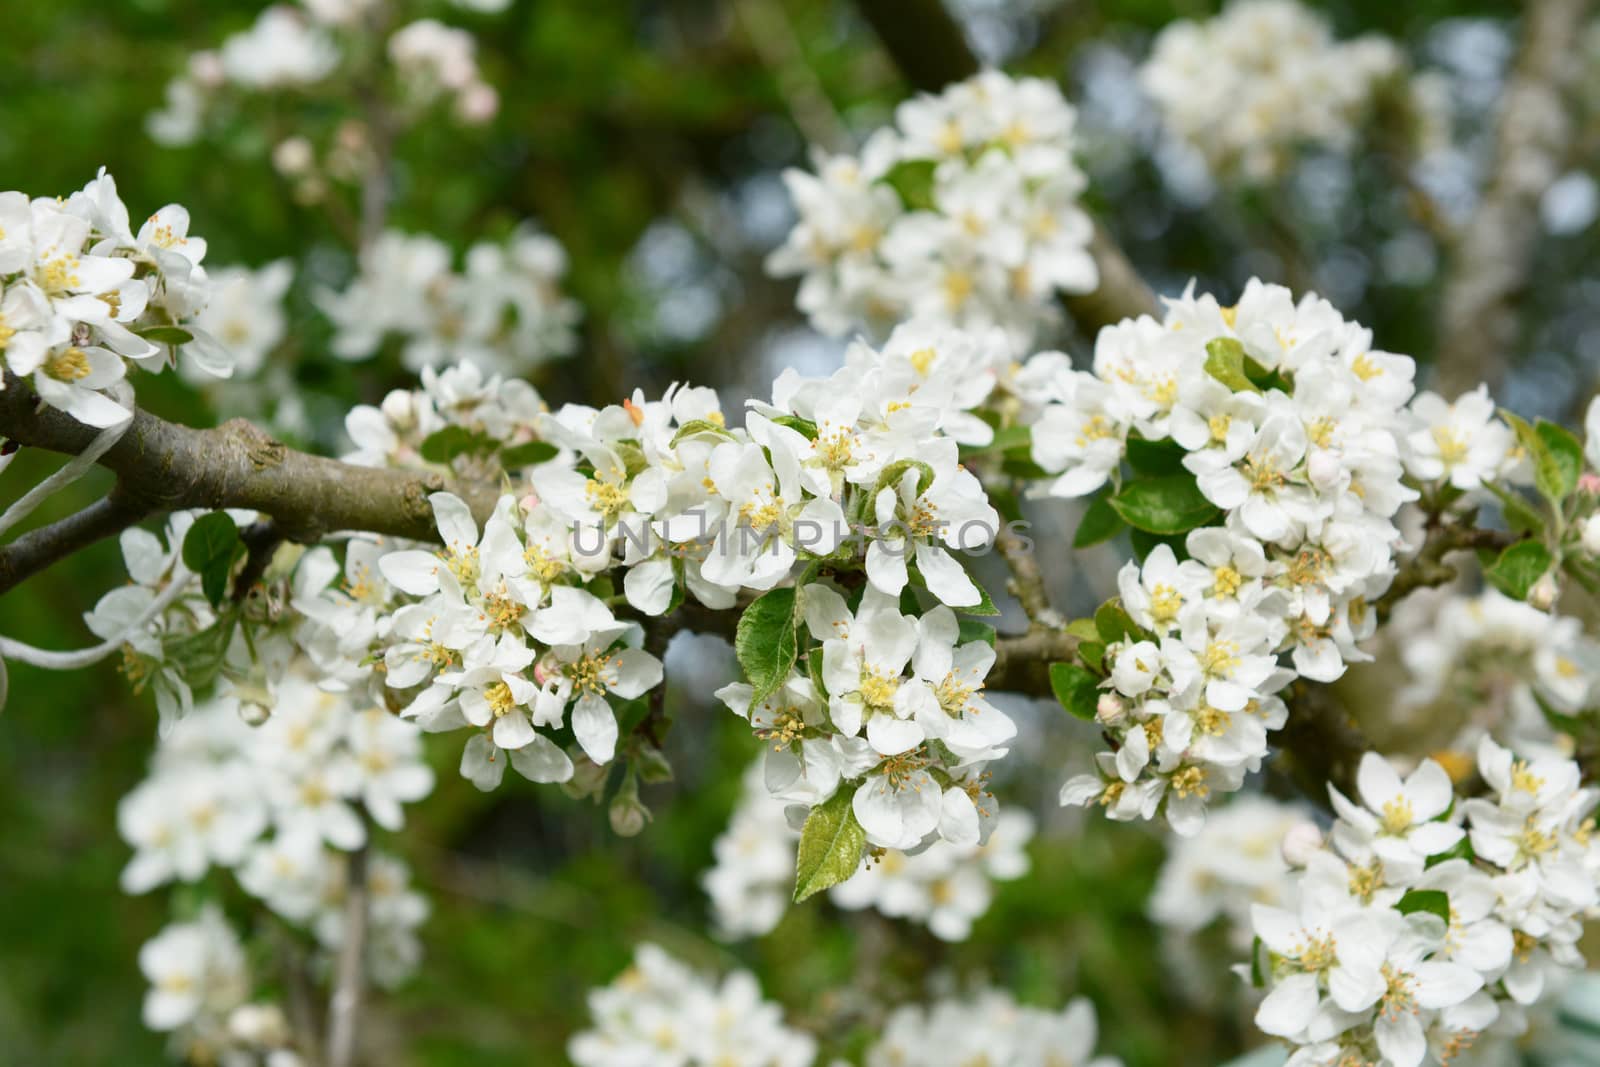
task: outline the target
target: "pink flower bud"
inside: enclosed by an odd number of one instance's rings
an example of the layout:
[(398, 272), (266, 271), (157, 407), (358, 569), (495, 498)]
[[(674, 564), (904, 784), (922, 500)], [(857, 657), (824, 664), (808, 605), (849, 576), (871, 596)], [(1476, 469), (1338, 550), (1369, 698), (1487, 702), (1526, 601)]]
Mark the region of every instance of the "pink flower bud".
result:
[(1097, 701), (1096, 712), (1096, 718), (1101, 724), (1109, 726), (1114, 725), (1123, 718), (1126, 710), (1124, 702), (1114, 693), (1107, 692), (1101, 694)]

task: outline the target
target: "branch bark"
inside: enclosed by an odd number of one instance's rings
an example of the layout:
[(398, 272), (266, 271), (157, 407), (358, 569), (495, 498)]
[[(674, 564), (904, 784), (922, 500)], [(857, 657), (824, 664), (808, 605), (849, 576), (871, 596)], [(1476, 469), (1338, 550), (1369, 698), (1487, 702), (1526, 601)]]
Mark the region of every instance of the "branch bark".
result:
[(368, 898), (367, 873), (368, 846), (364, 845), (349, 854), (345, 889), (343, 935), (334, 976), (334, 988), (329, 1007), (326, 1067), (349, 1067), (354, 1062), (365, 976), (365, 952), (368, 922)]
[(1442, 292), (1436, 348), (1438, 390), (1449, 399), (1486, 381), (1494, 392), (1505, 369), (1505, 356), (1515, 344), (1519, 326), (1515, 303), (1528, 281), (1538, 232), (1537, 215), (1539, 200), (1563, 168), (1574, 127), (1564, 98), (1582, 58), (1574, 46), (1590, 3), (1586, 0), (1531, 0), (1525, 7), (1523, 36), (1500, 101), (1493, 158), (1477, 209), (1460, 236)]
[[(149, 513), (149, 508), (134, 497), (115, 488), (110, 494), (77, 513), (24, 534), (0, 549), (0, 595), (26, 578), (77, 552), (138, 522)], [(5, 425), (0, 422), (0, 433)]]
[[(981, 66), (961, 28), (941, 0), (856, 0), (857, 8), (873, 30), (908, 83), (919, 91), (934, 92), (977, 73)], [(1097, 221), (1089, 249), (1099, 268), (1100, 282), (1095, 292), (1063, 298), (1063, 303), (1080, 328), (1091, 335), (1103, 326), (1143, 314), (1160, 314), (1160, 302), (1110, 234)]]
[[(446, 487), (442, 476), (356, 466), (293, 450), (244, 420), (236, 419), (212, 429), (193, 429), (136, 409), (130, 430), (98, 462), (118, 476), (118, 484), (104, 505), (31, 534), (2, 551), (9, 553), (31, 537), (25, 553), (0, 558), (0, 593), (74, 548), (52, 544), (52, 539), (75, 539), (78, 547), (114, 532), (113, 519), (125, 526), (146, 515), (187, 508), (239, 508), (265, 513), (285, 539), (310, 543), (335, 530), (358, 530), (422, 541), (438, 539), (427, 495)], [(22, 445), (70, 455), (80, 453), (96, 432), (57, 410), (42, 405), (27, 384), (8, 374), (0, 394), (0, 436)], [(469, 505), (483, 518), (493, 510), (492, 493), (464, 492)]]

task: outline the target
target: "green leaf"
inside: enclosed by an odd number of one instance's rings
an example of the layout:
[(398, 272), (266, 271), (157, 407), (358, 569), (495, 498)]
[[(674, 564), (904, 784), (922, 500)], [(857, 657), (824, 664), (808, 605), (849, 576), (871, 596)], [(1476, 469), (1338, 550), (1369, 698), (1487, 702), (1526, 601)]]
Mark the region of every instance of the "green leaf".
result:
[(447, 464), (458, 455), (483, 453), (494, 451), (498, 442), (485, 434), (461, 426), (451, 425), (436, 431), (425, 438), (420, 447), (421, 456), (429, 462)]
[(905, 160), (895, 165), (882, 179), (894, 189), (907, 209), (913, 211), (934, 208), (933, 191), (936, 160)]
[(959, 644), (966, 644), (979, 641), (986, 643), (992, 648), (995, 644), (997, 637), (996, 629), (988, 624), (977, 620), (961, 619), (959, 623)]
[(558, 447), (546, 441), (530, 441), (525, 443), (502, 448), (499, 454), (501, 465), (508, 470), (514, 470), (543, 463), (556, 457), (559, 453)]
[(1109, 499), (1110, 505), (1123, 520), (1137, 529), (1160, 535), (1182, 534), (1215, 521), (1221, 512), (1200, 492), (1194, 475), (1185, 473), (1137, 480), (1127, 483), (1119, 493)]
[(1142, 475), (1156, 476), (1184, 473), (1183, 459), (1189, 452), (1172, 440), (1151, 441), (1131, 434), (1126, 441), (1126, 459), (1135, 472)]
[(973, 584), (980, 594), (980, 602), (975, 605), (964, 606), (958, 609), (962, 613), (979, 616), (993, 616), (1001, 613), (999, 608), (995, 605), (987, 591), (978, 581), (969, 574)]
[(1420, 911), (1436, 915), (1448, 925), (1450, 921), (1450, 908), (1447, 894), (1443, 890), (1423, 889), (1413, 889), (1405, 893), (1396, 904), (1396, 909), (1404, 916)]
[(1488, 581), (1505, 594), (1518, 600), (1525, 600), (1533, 586), (1551, 566), (1552, 558), (1550, 551), (1540, 542), (1532, 540), (1524, 540), (1507, 547), (1487, 570), (1485, 576)]
[(811, 810), (802, 830), (796, 865), (796, 879), (793, 900), (798, 903), (851, 877), (859, 868), (867, 837), (856, 818), (852, 806), (854, 789), (841, 786), (831, 797)]
[(182, 548), (182, 558), (185, 566), (200, 576), (204, 594), (213, 607), (219, 605), (225, 593), (233, 562), (245, 550), (233, 519), (223, 511), (215, 511), (200, 517), (191, 526), (185, 536)]
[(682, 440), (701, 435), (709, 435), (725, 439), (732, 439), (733, 435), (727, 430), (725, 426), (707, 419), (694, 419), (682, 425), (671, 440), (671, 446), (676, 447)]
[(1100, 639), (1098, 628), (1093, 618), (1081, 618), (1070, 621), (1065, 628), (1066, 632), (1084, 641), (1096, 641)]
[(1119, 598), (1112, 598), (1101, 605), (1096, 611), (1094, 619), (1096, 629), (1101, 641), (1108, 646), (1129, 637), (1138, 640), (1148, 635), (1135, 622), (1122, 606)]
[(823, 654), (821, 646), (814, 646), (807, 656), (807, 673), (820, 699), (826, 702), (829, 696), (823, 675)]
[(1094, 721), (1099, 697), (1098, 678), (1084, 667), (1062, 662), (1056, 662), (1049, 665), (1049, 678), (1053, 693), (1064, 708), (1075, 717), (1087, 721)]
[(1107, 541), (1127, 526), (1108, 502), (1108, 494), (1104, 492), (1092, 499), (1080, 520), (1072, 542), (1073, 548), (1084, 548)]
[(1241, 341), (1228, 337), (1217, 337), (1206, 344), (1207, 357), (1203, 369), (1233, 392), (1261, 392), (1260, 388), (1246, 375), (1244, 366), (1246, 357)]
[(1564, 427), (1540, 418), (1535, 425), (1535, 432), (1544, 447), (1543, 453), (1546, 458), (1536, 468), (1536, 485), (1552, 501), (1562, 501), (1575, 490), (1583, 465), (1583, 447), (1577, 437)]
[(1080, 660), (1093, 671), (1103, 672), (1106, 647), (1103, 643), (1097, 640), (1080, 642), (1077, 653)]
[(814, 440), (818, 437), (819, 431), (815, 422), (792, 415), (782, 415), (770, 419), (773, 423), (785, 426), (795, 430), (809, 439)]
[(1254, 988), (1264, 988), (1265, 980), (1260, 960), (1264, 945), (1261, 938), (1257, 936), (1253, 940), (1250, 952), (1250, 981)]
[(1475, 858), (1469, 836), (1463, 835), (1456, 845), (1449, 849), (1427, 857), (1425, 866), (1430, 869), (1440, 863), (1455, 859), (1464, 859), (1470, 862)]
[(738, 621), (735, 640), (736, 655), (753, 689), (752, 706), (760, 703), (784, 684), (797, 658), (797, 649), (794, 623), (796, 592), (793, 587), (772, 589), (750, 604)]
[(1156, 546), (1165, 545), (1172, 550), (1176, 559), (1180, 562), (1188, 558), (1184, 535), (1157, 535), (1135, 528), (1130, 530), (1130, 542), (1136, 561), (1142, 565), (1149, 554)]
[(931, 465), (923, 461), (912, 459), (902, 459), (889, 464), (880, 474), (872, 494), (874, 499), (885, 488), (894, 487), (898, 493), (899, 486), (906, 472), (914, 468), (919, 471), (917, 486), (918, 496), (926, 492), (935, 479), (935, 473)]
[(176, 326), (166, 325), (157, 325), (134, 331), (138, 336), (155, 343), (176, 346), (186, 344), (194, 340), (194, 335), (189, 331)]

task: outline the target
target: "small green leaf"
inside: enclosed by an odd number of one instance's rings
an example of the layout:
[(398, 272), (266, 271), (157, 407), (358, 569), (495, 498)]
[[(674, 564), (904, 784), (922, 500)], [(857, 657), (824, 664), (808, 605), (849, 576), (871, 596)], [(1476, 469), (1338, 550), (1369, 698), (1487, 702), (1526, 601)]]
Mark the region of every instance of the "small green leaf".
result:
[(1067, 633), (1086, 641), (1096, 641), (1100, 639), (1098, 628), (1093, 618), (1079, 618), (1071, 621), (1064, 627)]
[(1134, 640), (1139, 640), (1148, 635), (1140, 628), (1122, 606), (1119, 598), (1112, 598), (1104, 603), (1096, 610), (1094, 621), (1100, 640), (1108, 646), (1130, 637)]
[(873, 492), (873, 499), (885, 488), (893, 487), (897, 490), (907, 471), (915, 468), (919, 473), (917, 484), (918, 496), (926, 492), (935, 479), (935, 473), (931, 465), (923, 461), (911, 459), (902, 459), (889, 464), (880, 474)]
[(1246, 375), (1245, 365), (1246, 356), (1240, 340), (1228, 337), (1218, 337), (1206, 343), (1207, 356), (1203, 366), (1206, 372), (1234, 392), (1249, 392), (1258, 393), (1262, 390)]
[(1542, 443), (1544, 456), (1536, 470), (1536, 481), (1539, 489), (1553, 501), (1562, 501), (1575, 490), (1583, 465), (1583, 447), (1577, 437), (1564, 427), (1540, 418), (1535, 425), (1535, 432)]
[(1106, 647), (1103, 643), (1097, 640), (1080, 642), (1077, 653), (1079, 659), (1093, 671), (1103, 672)]
[(1126, 459), (1134, 471), (1142, 475), (1157, 476), (1184, 473), (1183, 460), (1188, 451), (1171, 439), (1156, 441), (1147, 440), (1141, 437), (1130, 435), (1126, 441)]
[(200, 576), (204, 594), (213, 607), (219, 605), (225, 593), (233, 562), (245, 550), (233, 519), (224, 512), (218, 511), (201, 516), (189, 529), (185, 536), (182, 548), (182, 558), (185, 566)]
[(500, 463), (507, 470), (514, 470), (546, 462), (559, 454), (559, 449), (553, 444), (543, 441), (530, 441), (525, 443), (502, 448), (499, 454)]
[(772, 589), (748, 606), (737, 623), (735, 639), (736, 655), (753, 689), (752, 706), (760, 703), (784, 684), (797, 658), (797, 649), (794, 622), (796, 595), (794, 587)]
[(826, 702), (829, 696), (823, 675), (823, 652), (821, 646), (814, 646), (807, 655), (806, 659), (807, 673), (820, 699)]
[(722, 425), (707, 419), (693, 419), (681, 425), (671, 441), (671, 446), (675, 447), (683, 440), (702, 435), (707, 435), (731, 440), (734, 436)]
[(793, 900), (798, 903), (853, 876), (859, 867), (867, 836), (855, 816), (852, 805), (854, 789), (841, 786), (832, 796), (812, 809), (802, 829), (796, 864), (796, 880)]
[(1552, 562), (1551, 552), (1541, 543), (1533, 540), (1524, 540), (1507, 547), (1487, 570), (1485, 576), (1487, 580), (1506, 595), (1518, 600), (1525, 600), (1533, 586), (1550, 567)]
[(155, 343), (176, 346), (186, 344), (194, 340), (194, 335), (189, 331), (176, 326), (154, 326), (135, 331), (138, 336)]
[(992, 616), (1001, 614), (1000, 610), (994, 603), (984, 586), (972, 577), (973, 584), (980, 595), (980, 601), (975, 605), (964, 606), (958, 609), (961, 613), (979, 616)]
[(1450, 921), (1450, 908), (1447, 894), (1443, 890), (1423, 889), (1413, 889), (1405, 893), (1396, 904), (1396, 909), (1404, 916), (1420, 911), (1436, 915), (1448, 925)]
[(1184, 535), (1157, 535), (1135, 528), (1130, 530), (1130, 542), (1135, 560), (1142, 565), (1150, 552), (1160, 545), (1165, 545), (1172, 550), (1176, 559), (1180, 562), (1188, 558)]
[(1253, 987), (1257, 989), (1265, 987), (1265, 980), (1260, 960), (1264, 945), (1261, 938), (1257, 936), (1253, 940), (1250, 952), (1250, 980)]
[(1202, 494), (1193, 475), (1185, 473), (1158, 477), (1141, 479), (1127, 483), (1119, 493), (1109, 499), (1110, 505), (1125, 522), (1140, 530), (1159, 535), (1180, 534), (1211, 523), (1220, 515), (1219, 509)]
[(815, 422), (792, 415), (782, 415), (770, 419), (773, 423), (791, 428), (811, 440), (818, 438), (819, 431)]
[(966, 644), (981, 641), (994, 648), (997, 637), (996, 629), (988, 624), (977, 620), (967, 619), (960, 619), (959, 624), (959, 644)]
[(434, 432), (424, 439), (419, 450), (423, 459), (433, 463), (447, 464), (458, 455), (493, 452), (498, 443), (489, 436), (462, 426), (451, 425)]
[(894, 189), (907, 209), (914, 211), (934, 208), (933, 191), (936, 160), (905, 160), (897, 164), (884, 176), (883, 180)]
[(1073, 548), (1084, 548), (1107, 541), (1127, 526), (1111, 506), (1106, 493), (1092, 499), (1079, 522), (1072, 544)]
[(1425, 866), (1430, 869), (1440, 863), (1455, 859), (1464, 859), (1470, 862), (1475, 858), (1469, 836), (1463, 835), (1456, 845), (1449, 849), (1427, 857)]
[(1094, 721), (1099, 697), (1098, 679), (1089, 670), (1074, 664), (1056, 662), (1049, 665), (1049, 678), (1053, 693), (1062, 706), (1075, 717), (1087, 721)]

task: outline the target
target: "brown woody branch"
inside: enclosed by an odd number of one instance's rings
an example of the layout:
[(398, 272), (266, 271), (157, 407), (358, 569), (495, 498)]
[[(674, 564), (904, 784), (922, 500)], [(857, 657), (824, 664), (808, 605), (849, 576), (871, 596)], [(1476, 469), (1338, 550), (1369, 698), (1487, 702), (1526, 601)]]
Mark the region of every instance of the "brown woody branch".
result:
[[(119, 478), (106, 501), (0, 548), (0, 594), (61, 557), (150, 515), (188, 508), (255, 510), (271, 518), (278, 533), (288, 540), (311, 543), (334, 531), (357, 530), (423, 541), (437, 540), (428, 494), (446, 488), (442, 476), (356, 466), (294, 450), (242, 419), (209, 429), (196, 429), (169, 422), (137, 408), (129, 431), (97, 461)], [(21, 445), (69, 455), (79, 454), (94, 438), (97, 431), (40, 402), (28, 385), (8, 374), (0, 394), (0, 436)], [(467, 492), (468, 503), (483, 517), (493, 509), (492, 495)]]

